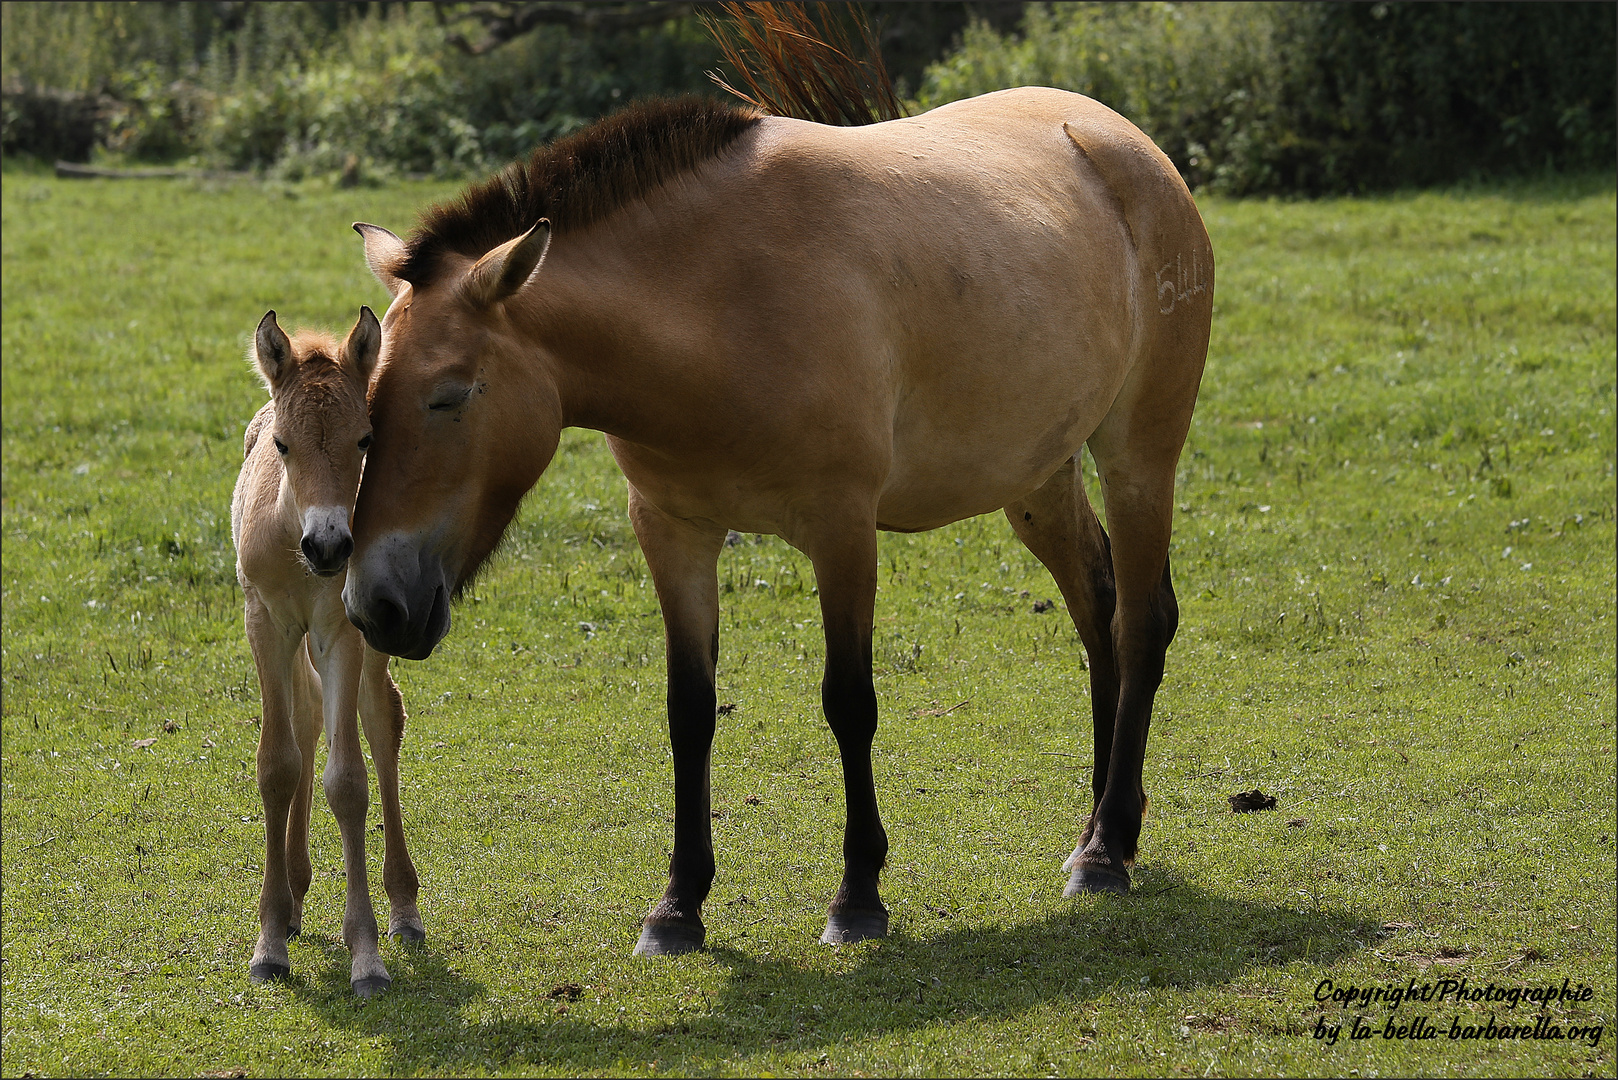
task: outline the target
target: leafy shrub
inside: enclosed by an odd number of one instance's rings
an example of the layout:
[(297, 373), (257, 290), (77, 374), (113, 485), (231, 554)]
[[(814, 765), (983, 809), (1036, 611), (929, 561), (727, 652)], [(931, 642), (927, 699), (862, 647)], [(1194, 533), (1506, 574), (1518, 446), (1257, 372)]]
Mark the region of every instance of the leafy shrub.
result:
[[(544, 26), (483, 56), (471, 56), (453, 46), (449, 23), (429, 4), (383, 5), (366, 17), (362, 5), (292, 4), (91, 4), (5, 5), (5, 77), (8, 86), (73, 86), (105, 93), (110, 104), (93, 131), (109, 153), (132, 159), (196, 158), (199, 162), (246, 169), (273, 169), (289, 177), (336, 171), (353, 155), (367, 171), (461, 175), (491, 168), (644, 95), (712, 90), (704, 72), (718, 63), (718, 50), (694, 17), (623, 31), (582, 34), (560, 26)], [(7, 152), (54, 153), (40, 141), (41, 122), (25, 120), (48, 109), (7, 92)]]
[(1450, 181), (1472, 174), (1611, 167), (1614, 153), (1615, 8), (1607, 4), (1250, 4), (1087, 4), (1028, 5), (1020, 35), (1000, 34), (979, 23), (967, 30), (959, 51), (927, 70), (914, 104), (919, 109), (1013, 85), (1051, 85), (1087, 93), (1129, 117), (1158, 142), (1192, 184), (1230, 193), (1273, 191), (1345, 191)]

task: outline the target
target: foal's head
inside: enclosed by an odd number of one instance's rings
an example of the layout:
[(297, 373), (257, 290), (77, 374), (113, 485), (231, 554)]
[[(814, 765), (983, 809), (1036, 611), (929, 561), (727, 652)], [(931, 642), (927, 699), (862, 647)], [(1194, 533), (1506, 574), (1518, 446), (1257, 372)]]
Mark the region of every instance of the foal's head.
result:
[(301, 553), (313, 573), (330, 577), (343, 569), (354, 546), (349, 526), (366, 451), (372, 439), (365, 392), (380, 352), (381, 326), (369, 308), (362, 308), (357, 322), (340, 346), (330, 334), (300, 330), (291, 340), (281, 329), (272, 310), (262, 318), (254, 338), (253, 361), (274, 401), (274, 420), (270, 431), (302, 529)]

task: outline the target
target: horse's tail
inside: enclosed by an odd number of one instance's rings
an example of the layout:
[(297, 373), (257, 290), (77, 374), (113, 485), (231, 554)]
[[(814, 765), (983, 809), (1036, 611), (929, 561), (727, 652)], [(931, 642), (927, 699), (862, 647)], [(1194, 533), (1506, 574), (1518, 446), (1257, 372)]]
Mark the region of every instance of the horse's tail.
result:
[[(829, 3), (726, 2), (719, 5), (729, 18), (723, 20), (704, 14), (704, 21), (745, 90), (737, 89), (717, 74), (709, 73), (718, 86), (767, 113), (837, 126), (860, 126), (904, 116), (883, 61), (874, 33), (860, 5), (836, 5), (847, 12), (840, 16)], [(860, 41), (856, 47), (850, 35), (850, 21)]]

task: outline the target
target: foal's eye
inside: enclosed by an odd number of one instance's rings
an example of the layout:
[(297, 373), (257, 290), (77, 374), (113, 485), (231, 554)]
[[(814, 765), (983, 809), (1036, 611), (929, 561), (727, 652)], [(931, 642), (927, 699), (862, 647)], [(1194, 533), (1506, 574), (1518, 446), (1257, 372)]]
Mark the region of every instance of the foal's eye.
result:
[(367, 449), (372, 443), (373, 439), (373, 435), (369, 433), (358, 441), (358, 447), (362, 450)]
[(277, 438), (273, 440), (278, 453), (284, 456), (288, 453), (288, 447)]

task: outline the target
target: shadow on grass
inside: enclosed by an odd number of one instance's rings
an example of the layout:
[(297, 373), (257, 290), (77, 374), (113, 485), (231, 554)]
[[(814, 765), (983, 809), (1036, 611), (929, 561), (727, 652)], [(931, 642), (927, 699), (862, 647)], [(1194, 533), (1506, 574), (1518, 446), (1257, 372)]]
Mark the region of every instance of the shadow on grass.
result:
[[(1004, 1019), (1046, 1003), (1082, 1001), (1160, 987), (1185, 990), (1224, 983), (1254, 968), (1279, 967), (1299, 960), (1329, 964), (1376, 941), (1376, 924), (1339, 913), (1284, 908), (1215, 896), (1159, 870), (1150, 888), (1126, 899), (1085, 898), (1061, 913), (1016, 926), (956, 928), (940, 917), (897, 923), (893, 938), (860, 947), (844, 972), (807, 969), (799, 963), (719, 946), (708, 955), (730, 975), (722, 991), (677, 1020), (649, 1024), (629, 1017), (613, 1024), (594, 1014), (611, 1007), (581, 1002), (564, 1015), (538, 991), (522, 1016), (467, 1022), (462, 1008), (486, 996), (483, 985), (460, 976), (431, 945), (390, 959), (396, 989), (362, 1007), (348, 995), (348, 951), (333, 940), (324, 973), (305, 989), (309, 1004), (334, 1026), (387, 1042), (391, 1056), (385, 1069), (398, 1076), (426, 1070), (458, 1073), (533, 1064), (574, 1072), (642, 1067), (702, 1072), (725, 1059), (765, 1051), (804, 1055), (804, 1066), (842, 1041), (918, 1030), (941, 1022)], [(651, 1006), (667, 1015), (682, 1004), (673, 1000)]]

